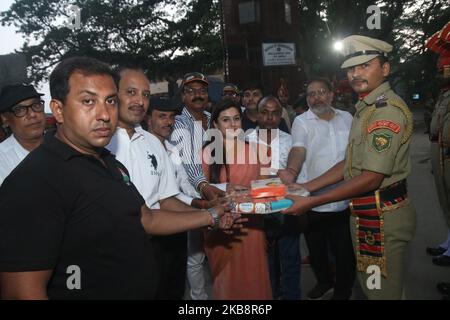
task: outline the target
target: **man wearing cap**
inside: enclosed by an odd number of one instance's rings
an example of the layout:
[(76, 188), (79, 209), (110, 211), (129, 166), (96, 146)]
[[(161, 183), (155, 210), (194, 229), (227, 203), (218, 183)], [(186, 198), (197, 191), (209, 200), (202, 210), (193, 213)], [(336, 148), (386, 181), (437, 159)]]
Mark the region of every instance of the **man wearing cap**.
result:
[(241, 98), (240, 93), (238, 88), (235, 84), (231, 83), (228, 83), (224, 85), (222, 92), (222, 99), (230, 99), (236, 103), (240, 105), (241, 105)]
[(176, 116), (173, 132), (170, 139), (171, 143), (177, 146), (190, 182), (205, 200), (212, 200), (225, 194), (223, 191), (208, 183), (204, 175), (201, 164), (201, 151), (203, 144), (203, 137), (206, 131), (211, 128), (211, 114), (205, 110), (208, 99), (208, 82), (206, 78), (203, 74), (196, 72), (185, 74), (181, 87), (181, 95), (184, 106), (182, 109), (181, 114)]
[(40, 99), (43, 94), (38, 93), (33, 86), (21, 84), (9, 85), (2, 88), (0, 96), (0, 115), (3, 126), (11, 128), (12, 135), (0, 144), (0, 186), (3, 181), (11, 172), (28, 154), (42, 143), (46, 122), (44, 110), (44, 102)]
[(432, 262), (437, 265), (442, 266), (450, 266), (450, 167), (450, 156), (449, 152), (450, 142), (450, 43), (445, 36), (450, 33), (450, 21), (444, 28), (431, 37), (427, 42), (426, 47), (439, 54), (437, 65), (438, 72), (437, 73), (438, 82), (440, 85), (440, 92), (435, 106), (430, 128), (430, 135), (431, 145), (430, 149), (431, 161), (435, 183), (439, 200), (448, 229), (447, 238), (441, 243), (435, 246), (425, 248), (427, 253), (433, 257)]
[[(152, 102), (148, 112), (147, 120), (149, 131), (159, 139), (164, 146), (171, 161), (176, 178), (177, 185), (180, 189), (180, 193), (176, 197), (187, 205), (199, 208), (208, 208), (213, 206), (213, 201), (202, 200), (200, 195), (190, 183), (177, 148), (169, 142), (175, 121), (175, 117), (180, 109), (169, 99), (159, 98)], [(182, 239), (178, 236), (171, 236), (171, 242), (168, 241), (168, 248), (172, 251), (166, 255), (167, 260), (171, 258), (175, 261), (178, 261), (179, 269), (173, 268), (166, 271), (167, 279), (179, 279), (182, 275), (183, 269), (186, 274), (190, 289), (190, 298), (193, 300), (207, 300), (208, 296), (205, 289), (205, 273), (204, 266), (205, 254), (203, 248), (203, 231), (200, 229), (188, 231), (187, 254), (187, 262), (186, 259), (186, 238)]]
[(412, 239), (415, 231), (415, 211), (408, 198), (406, 180), (410, 170), (409, 147), (413, 128), (412, 114), (402, 99), (392, 91), (387, 80), (390, 70), (387, 54), (392, 50), (392, 46), (381, 40), (355, 35), (343, 39), (346, 57), (342, 67), (347, 70), (347, 76), (352, 87), (360, 96), (349, 137), (345, 160), (341, 161), (321, 176), (304, 184), (305, 189), (313, 192), (345, 179), (341, 185), (330, 191), (317, 195), (303, 198), (295, 196), (291, 197), (296, 203), (284, 213), (301, 214), (316, 206), (345, 199), (351, 199), (350, 204), (352, 215), (350, 222), (353, 244), (356, 256), (358, 276), (363, 291), (369, 299), (402, 299), (403, 295), (404, 256), (408, 242)]

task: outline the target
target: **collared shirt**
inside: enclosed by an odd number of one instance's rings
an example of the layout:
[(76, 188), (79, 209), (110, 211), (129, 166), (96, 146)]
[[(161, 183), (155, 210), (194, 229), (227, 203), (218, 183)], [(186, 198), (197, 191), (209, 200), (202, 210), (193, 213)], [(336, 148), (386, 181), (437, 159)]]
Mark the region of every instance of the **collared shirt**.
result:
[[(246, 111), (244, 110), (242, 117), (242, 128), (245, 132), (246, 131), (250, 129), (256, 129), (258, 125), (257, 121), (253, 121), (249, 118), (248, 117)], [(286, 133), (289, 133), (290, 131), (286, 123), (286, 120), (283, 118), (282, 117), (278, 128)]]
[(118, 127), (110, 142), (106, 148), (112, 152), (121, 163), (125, 165), (130, 174), (131, 180), (145, 200), (148, 207), (154, 209), (160, 208), (159, 201), (166, 199), (179, 193), (172, 167), (167, 153), (159, 139), (150, 133), (137, 126), (131, 139), (126, 130)]
[(391, 88), (389, 82), (384, 82), (356, 104), (356, 112), (349, 137), (349, 143), (347, 151), (344, 174), (346, 180), (359, 175), (364, 171), (370, 171), (382, 174), (385, 176), (379, 188), (383, 188), (407, 178), (411, 169), (409, 152), (413, 123), (413, 117), (406, 104)]
[[(198, 187), (199, 183), (207, 181), (202, 170), (201, 151), (204, 144), (203, 137), (205, 133), (201, 121), (197, 121), (189, 112), (186, 107), (184, 107), (181, 114), (176, 116), (174, 127), (174, 130), (169, 141), (177, 147), (185, 169), (189, 179), (189, 182), (196, 188)], [(207, 117), (208, 129), (211, 127), (211, 114), (205, 110), (203, 114)]]
[(249, 142), (258, 143), (267, 146), (271, 147), (270, 162), (270, 171), (267, 175), (275, 175), (279, 169), (286, 169), (289, 152), (292, 146), (292, 139), (291, 135), (279, 129), (273, 129), (271, 133), (275, 138), (268, 144), (265, 139), (261, 138), (261, 134), (266, 136), (263, 138), (267, 138), (267, 134), (262, 131), (258, 128), (247, 135), (245, 139)]
[(50, 299), (154, 299), (156, 285), (153, 250), (141, 222), (141, 210), (144, 200), (130, 180), (126, 168), (121, 164), (104, 148), (98, 153), (103, 163), (92, 156), (82, 154), (49, 133), (45, 137), (43, 143), (26, 157), (5, 180), (0, 189), (0, 272), (18, 272), (52, 270), (52, 275), (47, 286), (47, 293)]
[(29, 151), (22, 147), (19, 142), (15, 139), (14, 135), (12, 135), (0, 144), (0, 186), (4, 180), (12, 171), (29, 153)]
[(189, 179), (183, 165), (178, 149), (173, 145), (169, 141), (165, 140), (164, 143), (169, 157), (171, 161), (172, 166), (175, 176), (177, 184), (180, 190), (180, 192), (177, 196), (178, 199), (188, 205), (191, 205), (193, 198), (202, 198), (199, 194), (191, 184), (190, 185)]
[[(293, 140), (293, 147), (302, 147), (306, 149), (306, 157), (302, 169), (303, 176), (299, 175), (297, 182), (300, 183), (309, 181), (318, 177), (327, 171), (340, 161), (344, 160), (352, 118), (350, 113), (333, 108), (335, 115), (330, 121), (322, 120), (310, 110), (301, 115), (297, 116), (294, 122), (292, 134)], [(338, 212), (346, 209), (348, 205), (348, 201), (341, 201), (327, 204), (314, 208), (314, 211), (325, 212)], [(337, 187), (337, 184), (323, 189), (316, 193), (317, 194), (324, 192)]]

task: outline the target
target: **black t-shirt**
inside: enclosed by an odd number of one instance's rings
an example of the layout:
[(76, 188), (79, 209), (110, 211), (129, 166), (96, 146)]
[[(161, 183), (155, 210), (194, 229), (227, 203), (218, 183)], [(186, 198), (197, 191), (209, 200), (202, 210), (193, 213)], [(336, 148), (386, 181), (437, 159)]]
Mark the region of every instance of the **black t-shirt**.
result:
[[(0, 188), (0, 271), (15, 272), (47, 270), (52, 269), (53, 273), (48, 285), (48, 296), (52, 299), (153, 299), (155, 292), (155, 281), (153, 273), (154, 256), (149, 239), (142, 226), (140, 216), (140, 208), (145, 202), (129, 179), (127, 169), (104, 148), (100, 154), (107, 167), (94, 157), (83, 155), (50, 134), (46, 134), (44, 143), (34, 151), (29, 154), (4, 182)], [(73, 288), (77, 274), (81, 289)]]
[[(247, 131), (249, 129), (256, 129), (254, 128), (258, 127), (258, 123), (249, 119), (245, 111), (243, 112), (242, 121), (242, 127), (244, 131)], [(285, 120), (286, 119), (282, 118), (281, 119), (278, 129), (290, 134), (290, 133)]]

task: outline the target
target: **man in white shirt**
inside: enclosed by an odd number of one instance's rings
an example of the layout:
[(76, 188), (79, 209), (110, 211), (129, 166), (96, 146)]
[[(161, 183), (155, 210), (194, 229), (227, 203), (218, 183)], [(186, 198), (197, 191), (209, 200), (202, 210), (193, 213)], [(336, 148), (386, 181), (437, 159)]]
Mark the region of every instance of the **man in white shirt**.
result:
[[(193, 209), (176, 198), (179, 191), (169, 157), (160, 141), (153, 135), (143, 129), (140, 125), (149, 107), (150, 89), (150, 82), (142, 69), (128, 68), (123, 68), (117, 71), (118, 82), (119, 111), (118, 126), (115, 133), (107, 147), (126, 168), (129, 172), (131, 180), (146, 201), (146, 205), (152, 209), (161, 209), (177, 211), (190, 211)], [(183, 299), (185, 285), (185, 273), (186, 263), (181, 264), (176, 261), (167, 261), (166, 251), (172, 249), (171, 239), (175, 237), (181, 239), (187, 247), (186, 232), (169, 236), (153, 237), (151, 240), (156, 250), (156, 260), (159, 265), (159, 283), (157, 293), (157, 299)], [(180, 259), (186, 261), (186, 253)]]
[[(161, 98), (153, 101), (148, 113), (147, 120), (148, 130), (163, 143), (171, 160), (180, 192), (177, 196), (178, 199), (191, 206), (204, 209), (212, 206), (214, 202), (200, 199), (202, 198), (190, 182), (184, 167), (177, 147), (169, 142), (170, 137), (174, 127), (176, 114), (180, 110), (170, 100)], [(205, 254), (203, 248), (203, 231), (200, 229), (188, 231), (187, 279), (190, 287), (190, 298), (193, 300), (207, 300), (208, 296), (205, 289), (205, 277), (204, 266)], [(178, 248), (174, 248), (172, 254), (176, 254), (181, 251), (180, 246), (184, 244), (179, 241)], [(176, 247), (175, 241), (173, 246)]]
[[(280, 178), (286, 183), (293, 183), (296, 178), (298, 183), (309, 181), (318, 177), (336, 164), (344, 159), (352, 120), (352, 116), (347, 112), (332, 108), (333, 94), (331, 85), (328, 80), (321, 78), (314, 78), (308, 82), (307, 91), (307, 102), (310, 109), (295, 119), (292, 132), (293, 142), (293, 147), (289, 155), (287, 168), (279, 172)], [(308, 213), (308, 225), (305, 237), (309, 248), (311, 264), (317, 279), (317, 284), (307, 295), (309, 299), (319, 299), (334, 289), (333, 299), (350, 299), (355, 276), (355, 261), (349, 227), (349, 218), (350, 214), (347, 201), (340, 201), (316, 207)], [(336, 258), (336, 281), (334, 282), (333, 275), (330, 271), (328, 254), (330, 250)], [(334, 185), (318, 192), (321, 193), (338, 186)], [(301, 169), (304, 175), (298, 175)]]
[(28, 154), (42, 143), (45, 124), (44, 102), (40, 98), (43, 94), (38, 93), (33, 86), (21, 84), (9, 85), (2, 88), (0, 96), (0, 115), (3, 125), (10, 128), (12, 135), (0, 144), (0, 185), (11, 172)]
[[(266, 235), (268, 242), (268, 258), (273, 296), (275, 299), (292, 300), (299, 300), (301, 297), (300, 286), (300, 272), (301, 262), (299, 246), (299, 241), (300, 231), (297, 223), (298, 217), (279, 215), (273, 215), (265, 219)], [(280, 169), (286, 168), (288, 157), (292, 144), (292, 139), (291, 135), (279, 129), (280, 124), (282, 117), (282, 106), (279, 100), (274, 96), (269, 95), (263, 98), (258, 102), (257, 107), (258, 112), (257, 117), (258, 128), (246, 136), (246, 140), (250, 142), (255, 142), (259, 145), (258, 150), (258, 157), (263, 165), (261, 175), (266, 178), (275, 177)], [(261, 145), (269, 148), (261, 147)]]

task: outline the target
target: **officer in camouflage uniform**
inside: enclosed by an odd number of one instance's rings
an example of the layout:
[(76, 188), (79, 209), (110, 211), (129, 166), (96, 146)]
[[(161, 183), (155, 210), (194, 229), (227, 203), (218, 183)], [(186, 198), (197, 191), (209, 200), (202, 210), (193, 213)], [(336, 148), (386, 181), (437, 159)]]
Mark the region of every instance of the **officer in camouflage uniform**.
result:
[(412, 115), (404, 101), (392, 91), (387, 80), (390, 70), (387, 54), (392, 50), (392, 46), (385, 42), (375, 39), (356, 35), (345, 38), (343, 42), (346, 56), (342, 68), (347, 70), (348, 79), (354, 91), (358, 93), (360, 98), (356, 106), (356, 111), (349, 137), (346, 159), (332, 168), (322, 176), (303, 185), (311, 194), (343, 179), (340, 186), (330, 191), (305, 198), (289, 196), (296, 203), (284, 213), (301, 214), (309, 209), (325, 203), (349, 199), (352, 212), (350, 224), (357, 263), (358, 275), (361, 287), (368, 299), (402, 299), (403, 293), (404, 255), (409, 241), (414, 237), (416, 219), (415, 212), (408, 198), (406, 180), (410, 171), (409, 147), (413, 128)]
[[(430, 152), (434, 178), (440, 204), (444, 214), (449, 230), (447, 240), (435, 247), (427, 247), (427, 253), (434, 256), (433, 263), (443, 266), (450, 266), (450, 43), (442, 43), (438, 50), (440, 54), (438, 62), (438, 75), (441, 85), (441, 90), (436, 104), (431, 123), (430, 130), (430, 137), (431, 143)], [(430, 47), (428, 42), (427, 47)], [(434, 40), (430, 39), (429, 42)]]

